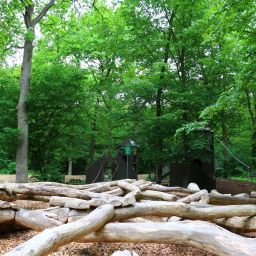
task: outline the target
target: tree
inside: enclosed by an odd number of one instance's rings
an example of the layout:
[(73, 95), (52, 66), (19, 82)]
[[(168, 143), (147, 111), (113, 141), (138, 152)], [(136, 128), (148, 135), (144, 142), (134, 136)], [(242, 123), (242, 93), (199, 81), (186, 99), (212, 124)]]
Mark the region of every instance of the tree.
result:
[(23, 6), (25, 12), (23, 14), (24, 21), (26, 28), (26, 32), (24, 40), (23, 61), (22, 60), (20, 83), (20, 94), (18, 103), (17, 107), (18, 127), (20, 131), (18, 139), (17, 149), (16, 156), (16, 182), (27, 182), (28, 178), (28, 110), (26, 101), (29, 94), (30, 86), (30, 81), (32, 65), (33, 48), (33, 44), (35, 35), (35, 27), (46, 14), (51, 7), (55, 4), (55, 0), (50, 0), (37, 15), (33, 17), (35, 13), (35, 7), (33, 2), (27, 2), (21, 1), (21, 5)]

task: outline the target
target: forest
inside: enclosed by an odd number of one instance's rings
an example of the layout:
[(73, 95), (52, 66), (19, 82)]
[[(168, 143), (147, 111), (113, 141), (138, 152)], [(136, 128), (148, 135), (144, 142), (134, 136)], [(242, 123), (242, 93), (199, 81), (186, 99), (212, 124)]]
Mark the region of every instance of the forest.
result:
[(33, 0), (0, 0), (0, 174), (17, 174), (19, 182), (25, 182), (29, 173), (41, 180), (61, 181), (68, 172), (68, 166), (72, 165), (74, 174), (83, 174), (90, 164), (103, 155), (115, 155), (117, 145), (127, 138), (134, 140), (139, 146), (139, 173), (151, 172), (161, 176), (166, 163), (179, 161), (190, 156), (197, 149), (204, 148), (208, 142), (204, 139), (193, 135), (195, 129), (214, 131), (215, 161), (216, 176), (255, 180), (256, 160), (256, 3), (252, 0), (160, 0)]

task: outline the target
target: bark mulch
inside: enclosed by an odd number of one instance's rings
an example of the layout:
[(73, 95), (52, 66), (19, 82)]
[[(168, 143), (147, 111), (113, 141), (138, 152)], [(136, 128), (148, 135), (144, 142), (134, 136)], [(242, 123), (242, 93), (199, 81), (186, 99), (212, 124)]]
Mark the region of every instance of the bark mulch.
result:
[[(69, 244), (60, 248), (56, 252), (49, 254), (52, 256), (65, 256), (69, 255), (80, 256), (108, 256), (112, 255), (115, 251), (120, 250), (124, 250), (135, 251), (140, 256), (151, 256), (155, 255), (164, 256), (168, 255), (171, 256), (214, 256), (214, 254), (208, 253), (202, 250), (190, 247), (179, 245), (152, 244), (121, 243), (79, 243), (73, 242)], [(16, 231), (8, 233), (2, 234), (0, 238), (0, 255), (2, 255), (8, 251), (12, 249), (36, 235), (37, 231), (27, 230), (22, 231)]]

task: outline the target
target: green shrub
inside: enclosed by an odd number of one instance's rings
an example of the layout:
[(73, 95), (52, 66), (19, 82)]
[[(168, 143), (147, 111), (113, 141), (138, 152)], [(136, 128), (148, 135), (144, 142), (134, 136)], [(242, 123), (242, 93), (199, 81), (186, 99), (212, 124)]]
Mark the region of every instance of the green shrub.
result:
[(9, 160), (0, 159), (0, 174), (15, 174), (16, 172), (16, 163)]

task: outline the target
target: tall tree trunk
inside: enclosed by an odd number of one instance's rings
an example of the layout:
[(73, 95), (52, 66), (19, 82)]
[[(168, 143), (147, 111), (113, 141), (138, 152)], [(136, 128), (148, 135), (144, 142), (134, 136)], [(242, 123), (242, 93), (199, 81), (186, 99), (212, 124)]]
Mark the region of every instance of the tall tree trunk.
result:
[(72, 159), (70, 156), (68, 159), (68, 175), (72, 175)]
[(30, 1), (26, 7), (25, 5), (25, 13), (23, 14), (24, 20), (26, 27), (26, 33), (24, 41), (23, 62), (22, 60), (20, 83), (20, 92), (19, 101), (17, 107), (17, 114), (19, 134), (18, 139), (16, 154), (16, 182), (20, 183), (28, 181), (28, 121), (28, 112), (27, 105), (26, 101), (29, 94), (32, 64), (33, 48), (34, 34), (35, 25), (39, 23), (40, 21), (51, 7), (55, 4), (55, 0), (50, 0), (33, 20), (34, 6), (33, 1)]
[(26, 101), (29, 93), (32, 61), (33, 47), (34, 27), (30, 25), (31, 21), (31, 18), (33, 14), (34, 10), (33, 6), (28, 6), (25, 13), (24, 18), (27, 25), (27, 34), (25, 38), (24, 48), (23, 55), (23, 60), (21, 68), (20, 87), (20, 93), (19, 100), (17, 108), (17, 113), (19, 134), (17, 146), (16, 157), (16, 182), (21, 183), (28, 181), (28, 114), (27, 105)]

